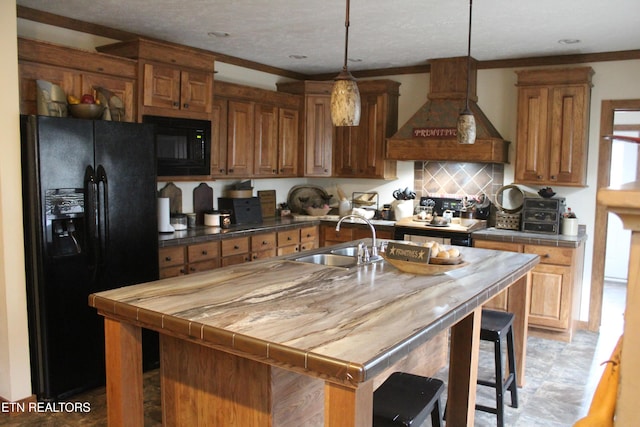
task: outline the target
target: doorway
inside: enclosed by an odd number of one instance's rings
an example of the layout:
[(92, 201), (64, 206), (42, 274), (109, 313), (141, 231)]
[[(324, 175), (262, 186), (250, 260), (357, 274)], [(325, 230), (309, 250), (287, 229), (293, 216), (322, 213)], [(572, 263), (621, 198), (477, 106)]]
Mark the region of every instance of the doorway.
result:
[[(618, 184), (617, 180), (632, 180), (638, 176), (638, 145), (623, 146), (603, 137), (614, 134), (628, 134), (635, 131), (634, 136), (638, 135), (640, 128), (635, 124), (626, 123), (628, 116), (635, 117), (640, 116), (640, 100), (604, 100), (602, 104), (600, 128), (600, 137), (597, 188), (603, 188), (614, 184)], [(602, 321), (602, 307), (605, 279), (606, 258), (612, 258), (613, 255), (601, 257), (594, 257), (592, 269), (588, 329), (592, 331), (598, 331)], [(594, 229), (594, 254), (601, 253), (607, 254), (607, 246), (616, 248), (616, 254), (621, 252), (619, 246), (607, 245), (609, 218), (609, 214), (605, 208), (596, 203), (596, 211)], [(624, 153), (630, 150), (636, 162), (632, 169), (633, 177), (628, 179), (629, 174), (622, 176), (616, 173), (612, 179), (612, 170), (618, 171), (619, 165), (612, 166), (612, 161), (620, 162), (620, 149)], [(612, 227), (612, 233), (618, 232)], [(613, 267), (609, 266), (609, 270)]]

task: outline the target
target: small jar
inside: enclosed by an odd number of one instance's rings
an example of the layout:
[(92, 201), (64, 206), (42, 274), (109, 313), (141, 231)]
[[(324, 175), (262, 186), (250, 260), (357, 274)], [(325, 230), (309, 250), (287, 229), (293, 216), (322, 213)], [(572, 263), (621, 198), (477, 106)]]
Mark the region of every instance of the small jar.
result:
[(220, 212), (216, 210), (212, 210), (214, 211), (208, 211), (204, 213), (204, 225), (206, 226), (210, 226), (219, 227), (220, 225)]
[(187, 215), (185, 214), (179, 213), (175, 213), (170, 215), (170, 223), (171, 225), (174, 229), (176, 231), (186, 230), (188, 226), (188, 222)]
[(220, 227), (225, 229), (230, 227), (231, 223), (231, 213), (228, 211), (221, 211), (220, 214)]
[(383, 208), (381, 211), (381, 219), (384, 220), (391, 220), (391, 205), (389, 204), (385, 204), (384, 206), (383, 204)]

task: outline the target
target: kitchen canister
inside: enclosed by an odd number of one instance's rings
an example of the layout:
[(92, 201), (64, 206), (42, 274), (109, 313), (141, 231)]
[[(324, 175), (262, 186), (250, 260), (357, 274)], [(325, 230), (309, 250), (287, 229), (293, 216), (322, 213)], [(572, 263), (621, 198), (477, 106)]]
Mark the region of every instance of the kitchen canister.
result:
[(158, 231), (161, 233), (173, 233), (174, 229), (170, 223), (170, 198), (165, 198), (159, 197), (157, 200)]
[(561, 234), (567, 236), (578, 236), (578, 218), (562, 218), (561, 225)]
[(204, 213), (204, 224), (205, 226), (209, 226), (220, 227), (220, 211), (213, 210), (215, 211), (208, 211)]

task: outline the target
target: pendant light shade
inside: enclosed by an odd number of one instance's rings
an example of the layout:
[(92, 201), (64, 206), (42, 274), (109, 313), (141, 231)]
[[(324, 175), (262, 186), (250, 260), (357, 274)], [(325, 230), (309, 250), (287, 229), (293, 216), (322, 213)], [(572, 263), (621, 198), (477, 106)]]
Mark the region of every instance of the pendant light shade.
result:
[(471, 34), (472, 12), (472, 0), (469, 0), (469, 20), (468, 43), (467, 68), (467, 88), (465, 104), (465, 108), (459, 115), (457, 123), (457, 141), (461, 144), (474, 144), (476, 139), (476, 128), (475, 119), (469, 107), (470, 75), (470, 70), (471, 56), (470, 52), (471, 46)]
[(333, 126), (355, 126), (359, 125), (361, 112), (361, 102), (359, 90), (356, 81), (347, 68), (349, 16), (350, 0), (346, 0), (345, 40), (344, 63), (343, 69), (335, 79), (331, 94), (331, 103), (330, 107)]

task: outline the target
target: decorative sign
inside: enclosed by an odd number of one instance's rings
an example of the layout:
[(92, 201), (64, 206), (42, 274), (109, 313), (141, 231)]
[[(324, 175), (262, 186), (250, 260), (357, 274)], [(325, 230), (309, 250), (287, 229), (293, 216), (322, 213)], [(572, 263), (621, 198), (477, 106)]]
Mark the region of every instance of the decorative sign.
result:
[(439, 138), (457, 138), (457, 128), (413, 128), (413, 137), (418, 138), (436, 139)]
[(393, 242), (389, 242), (386, 251), (386, 257), (393, 259), (418, 263), (423, 263), (428, 264), (429, 262), (431, 248), (409, 244), (404, 244)]

